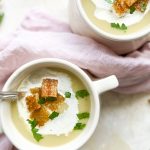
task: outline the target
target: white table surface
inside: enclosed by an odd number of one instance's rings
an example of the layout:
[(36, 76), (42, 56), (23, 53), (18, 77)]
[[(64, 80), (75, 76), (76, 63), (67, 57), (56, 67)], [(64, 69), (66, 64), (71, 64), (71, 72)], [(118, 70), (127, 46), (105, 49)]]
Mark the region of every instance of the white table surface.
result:
[[(96, 131), (93, 136), (80, 150), (150, 150), (150, 104), (147, 102), (150, 98), (150, 94), (146, 93), (131, 95), (125, 95), (109, 92), (102, 95), (101, 100), (101, 115), (99, 123)], [(68, 12), (67, 8), (68, 0), (4, 0), (4, 7), (5, 17), (3, 22), (0, 28), (0, 35), (11, 33), (12, 31), (16, 29), (20, 22), (28, 11), (34, 7), (44, 9), (46, 9), (49, 14), (53, 15), (63, 21), (68, 22)]]

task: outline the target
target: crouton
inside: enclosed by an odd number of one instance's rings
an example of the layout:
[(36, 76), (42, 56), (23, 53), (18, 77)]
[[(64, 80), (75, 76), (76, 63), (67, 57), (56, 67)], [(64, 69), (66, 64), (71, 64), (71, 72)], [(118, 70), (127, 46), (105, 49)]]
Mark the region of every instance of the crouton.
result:
[(114, 4), (113, 2), (113, 7), (116, 13), (120, 16), (121, 16), (128, 11), (128, 5), (127, 7), (126, 3), (120, 1), (122, 0), (115, 0)]
[(30, 112), (34, 111), (40, 108), (41, 106), (42, 105), (38, 104), (38, 102), (35, 96), (30, 96), (32, 95), (26, 97), (26, 103), (27, 107)]
[(143, 12), (145, 11), (149, 0), (115, 0), (113, 4), (113, 7), (114, 9), (117, 14), (117, 15), (122, 16), (127, 12), (128, 12), (128, 11), (132, 5), (133, 6), (134, 6), (137, 11)]
[(52, 79), (43, 79), (41, 91), (41, 97), (45, 97), (43, 98), (50, 97), (57, 97), (57, 92), (58, 80)]
[(135, 7), (137, 11), (144, 12), (145, 12), (145, 11), (147, 7), (148, 1), (150, 0), (139, 0), (134, 4), (134, 8)]
[(33, 94), (39, 94), (40, 97), (41, 93), (41, 88), (37, 87), (33, 88), (30, 88), (30, 89), (31, 94), (35, 95)]
[(49, 118), (47, 117), (49, 117), (49, 113), (48, 112), (45, 108), (46, 107), (41, 107), (41, 108), (34, 111), (30, 114), (30, 118), (33, 119), (35, 119), (36, 120), (38, 125), (41, 126), (42, 126), (47, 122)]
[(131, 7), (134, 3), (138, 1), (139, 0), (125, 0), (125, 4), (126, 3), (128, 7)]
[(58, 93), (57, 98), (55, 101), (46, 101), (45, 106), (47, 107), (52, 111), (57, 111), (59, 107), (62, 103), (64, 103), (65, 98), (61, 95), (59, 94)]

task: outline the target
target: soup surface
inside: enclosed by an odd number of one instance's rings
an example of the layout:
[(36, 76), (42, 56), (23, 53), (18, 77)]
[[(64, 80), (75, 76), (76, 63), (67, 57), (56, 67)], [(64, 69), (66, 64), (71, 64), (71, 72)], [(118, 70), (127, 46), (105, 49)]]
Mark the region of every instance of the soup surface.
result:
[[(58, 146), (69, 142), (75, 138), (82, 133), (82, 131), (88, 122), (88, 119), (90, 115), (90, 95), (81, 80), (69, 72), (59, 69), (47, 68), (42, 69), (33, 72), (28, 76), (24, 79), (18, 88), (18, 90), (24, 91), (28, 91), (24, 97), (20, 99), (16, 104), (16, 102), (12, 104), (12, 117), (15, 125), (17, 129), (24, 137), (33, 142), (40, 145), (45, 146)], [(34, 118), (31, 118), (33, 111), (32, 113), (28, 110), (28, 106), (27, 97), (32, 95), (30, 92), (32, 88), (39, 87), (42, 83), (43, 79), (50, 79), (58, 81), (58, 93), (64, 97), (64, 104), (68, 106), (62, 109), (60, 105), (61, 111), (56, 110), (59, 115), (52, 118), (53, 108), (51, 111), (48, 107), (48, 113), (50, 113), (48, 121), (41, 125), (37, 123), (35, 128), (42, 137), (38, 142), (34, 137), (32, 130), (31, 125), (27, 119), (31, 121), (38, 121)], [(41, 101), (37, 101), (39, 106), (46, 108), (46, 104), (45, 106), (44, 103), (39, 103)], [(53, 105), (56, 101), (52, 101)]]
[[(114, 34), (117, 35), (125, 35), (129, 34), (134, 33), (141, 30), (145, 28), (150, 28), (150, 11), (147, 10), (147, 13), (141, 17), (142, 12), (138, 12), (137, 15), (134, 16), (134, 18), (132, 19), (132, 14), (129, 14), (128, 14), (124, 20), (125, 22), (122, 21), (124, 16), (118, 16), (118, 19), (117, 16), (113, 16), (116, 15), (109, 10), (101, 11), (101, 8), (99, 7), (104, 7), (102, 6), (98, 6), (99, 8), (96, 8), (96, 5), (92, 2), (95, 1), (99, 1), (97, 0), (81, 0), (81, 3), (84, 9), (86, 14), (90, 21), (96, 25), (98, 27), (104, 31), (108, 33)], [(126, 30), (125, 27), (122, 30), (118, 30), (119, 26), (118, 28), (117, 22), (118, 23), (121, 22), (128, 28)], [(112, 23), (114, 23), (115, 24), (113, 28), (111, 24)], [(110, 0), (101, 0), (104, 1), (112, 1)], [(136, 22), (134, 24), (134, 20), (132, 20), (135, 19), (136, 19)], [(103, 19), (100, 19), (96, 16), (101, 16), (99, 17)], [(112, 19), (113, 18), (117, 19), (113, 21)], [(138, 22), (138, 17), (140, 18)], [(128, 16), (130, 16), (129, 20), (128, 17)], [(112, 16), (112, 18), (111, 19), (111, 14)], [(115, 21), (118, 20), (118, 22)], [(106, 5), (105, 7), (107, 7)], [(147, 9), (149, 9), (148, 7)], [(100, 14), (101, 13), (103, 14)], [(134, 12), (133, 14), (134, 15)], [(133, 23), (130, 23), (131, 22)], [(120, 25), (121, 27), (121, 24)]]

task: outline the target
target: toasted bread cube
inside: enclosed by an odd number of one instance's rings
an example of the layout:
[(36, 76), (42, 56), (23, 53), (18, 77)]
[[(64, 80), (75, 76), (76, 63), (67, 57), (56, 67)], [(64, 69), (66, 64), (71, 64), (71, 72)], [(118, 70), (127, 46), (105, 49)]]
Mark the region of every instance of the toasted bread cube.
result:
[(57, 96), (57, 100), (53, 101), (46, 101), (45, 106), (47, 107), (52, 111), (57, 111), (59, 107), (62, 103), (64, 103), (65, 98), (61, 95), (59, 93)]
[(122, 14), (124, 14), (127, 10), (126, 5), (122, 6), (124, 5), (122, 5), (116, 0), (113, 5), (113, 7), (118, 16), (122, 16)]
[(124, 1), (120, 0), (115, 0), (114, 4), (113, 2), (113, 7), (118, 16), (120, 16), (124, 15), (124, 12), (125, 14), (128, 10), (128, 7), (125, 2), (124, 4)]
[(41, 106), (42, 105), (38, 104), (37, 98), (34, 96), (30, 96), (32, 95), (26, 97), (26, 101), (27, 107), (30, 112), (34, 111), (40, 108)]
[(139, 1), (137, 0), (114, 0), (116, 1), (122, 6), (125, 4), (129, 7), (133, 5), (136, 1)]
[(125, 0), (125, 2), (129, 7), (133, 5), (134, 3), (138, 1), (139, 0)]
[(124, 15), (130, 8), (132, 6), (137, 2), (140, 0), (115, 0), (113, 6), (114, 9), (116, 13), (120, 16)]
[(42, 107), (39, 109), (34, 111), (30, 114), (30, 118), (33, 119), (35, 119), (36, 120), (38, 125), (41, 126), (42, 126), (47, 122), (49, 118), (48, 119), (49, 115), (49, 114), (47, 110), (43, 107)]
[[(149, 1), (150, 0), (139, 0), (134, 4), (134, 8), (135, 7), (137, 11), (144, 12), (146, 11), (147, 5)], [(144, 6), (144, 7), (143, 8), (143, 6)]]
[(38, 94), (40, 97), (41, 93), (41, 88), (37, 87), (33, 88), (30, 88), (30, 89), (31, 94), (35, 95), (33, 94)]
[(50, 97), (57, 97), (57, 92), (58, 80), (52, 79), (43, 79), (41, 91), (41, 97), (45, 97), (43, 98)]

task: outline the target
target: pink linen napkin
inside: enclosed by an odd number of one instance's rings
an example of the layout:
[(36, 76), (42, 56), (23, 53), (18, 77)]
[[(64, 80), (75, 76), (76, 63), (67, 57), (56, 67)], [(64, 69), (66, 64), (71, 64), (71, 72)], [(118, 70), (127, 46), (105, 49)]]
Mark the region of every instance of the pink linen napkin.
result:
[[(146, 92), (150, 91), (150, 42), (146, 43), (138, 50), (124, 56), (119, 56), (115, 53), (105, 46), (89, 38), (79, 35), (72, 33), (72, 32), (68, 24), (56, 20), (50, 16), (43, 12), (39, 11), (33, 10), (26, 17), (17, 31), (8, 36), (4, 38), (0, 39), (0, 90), (8, 78), (18, 67), (32, 60), (48, 57), (49, 58), (59, 58), (67, 60), (75, 64), (91, 73), (94, 77), (101, 78), (114, 74), (118, 77), (120, 84), (119, 88), (114, 90), (121, 93), (129, 93)], [(0, 137), (0, 150), (9, 150), (13, 148), (6, 138), (2, 135)]]
[(54, 19), (46, 13), (40, 11), (34, 10), (30, 12), (30, 14), (26, 16), (18, 30), (12, 34), (0, 40), (0, 87), (2, 87), (7, 79), (11, 74), (14, 71), (20, 66), (25, 63), (39, 58), (50, 57), (48, 58), (54, 57), (63, 59), (67, 60), (76, 64), (82, 68), (88, 71), (96, 77), (101, 78), (114, 74), (119, 78), (120, 86), (115, 90), (121, 93), (133, 93), (146, 91), (150, 91), (150, 42), (146, 43), (140, 49), (129, 54), (125, 56), (119, 56), (115, 53), (105, 46), (89, 38), (79, 35), (72, 33), (72, 32), (68, 24), (59, 21)]

